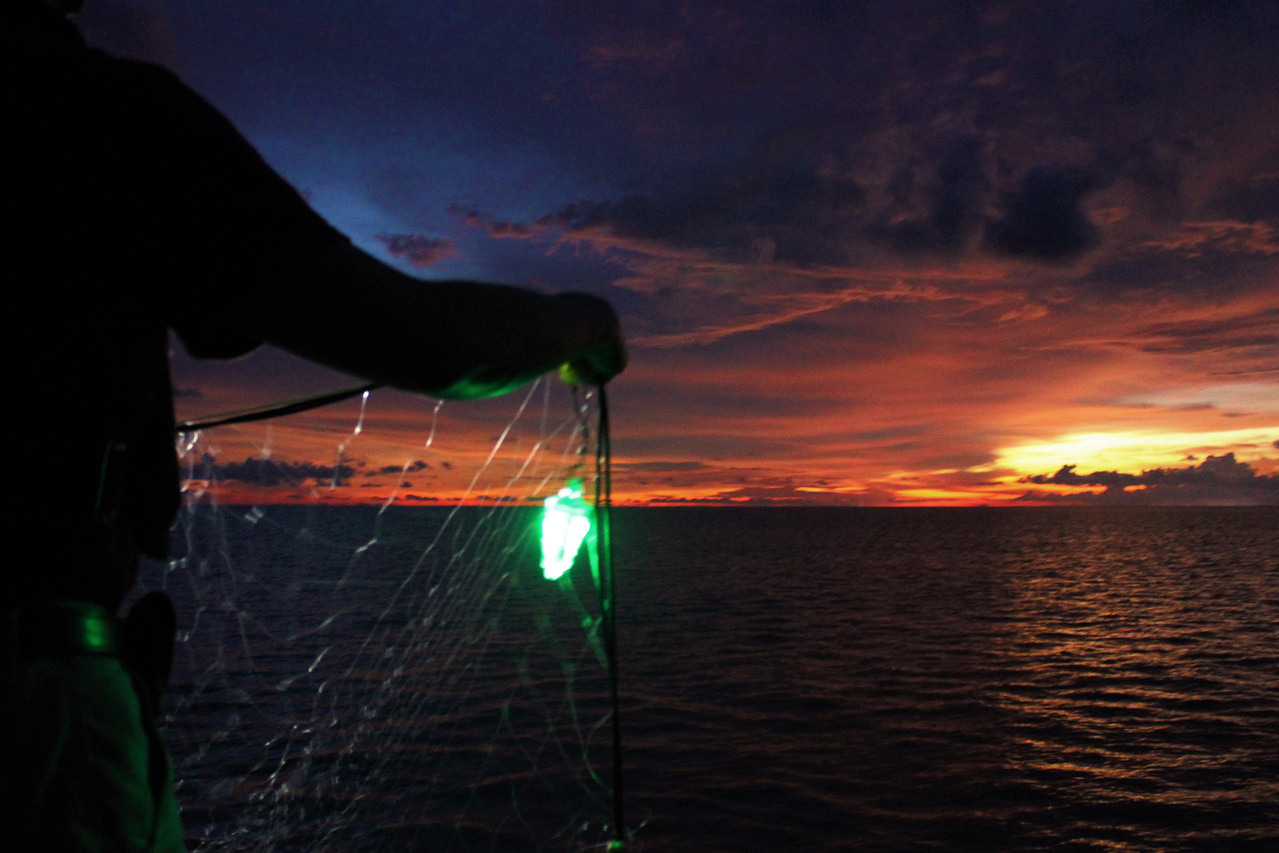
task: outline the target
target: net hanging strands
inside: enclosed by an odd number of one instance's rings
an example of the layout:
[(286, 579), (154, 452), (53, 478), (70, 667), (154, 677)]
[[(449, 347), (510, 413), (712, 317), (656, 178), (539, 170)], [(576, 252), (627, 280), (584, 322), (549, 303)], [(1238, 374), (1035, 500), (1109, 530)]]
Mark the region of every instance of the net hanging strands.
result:
[[(611, 539), (611, 449), (609, 417), (606, 390), (601, 386), (598, 390), (598, 424), (596, 435), (594, 508), (584, 501), (581, 480), (573, 477), (556, 495), (546, 498), (542, 523), (542, 567), (547, 580), (558, 580), (571, 568), (583, 541), (588, 542), (588, 554), (593, 578), (599, 597), (605, 663), (608, 673), (612, 711), (612, 782), (615, 837), (608, 846), (609, 850), (625, 850), (628, 846), (625, 818), (620, 718), (620, 692), (617, 659), (615, 592)], [(584, 421), (582, 427), (584, 451), (589, 444), (589, 424)]]
[[(377, 665), (394, 677), (394, 672), (415, 668), (426, 681), (418, 681), (414, 686), (404, 682), (398, 687), (391, 685), (389, 695), (384, 687), (380, 699), (348, 699), (343, 695), (342, 700), (352, 709), (374, 721), (379, 719), (390, 720), (396, 713), (403, 722), (394, 725), (408, 727), (405, 731), (421, 731), (424, 723), (432, 730), (431, 738), (452, 737), (444, 731), (446, 723), (459, 731), (471, 724), (466, 721), (472, 719), (480, 720), (482, 725), (483, 709), (478, 717), (458, 705), (457, 710), (432, 708), (436, 694), (447, 696), (459, 690), (470, 693), (473, 699), (476, 695), (474, 688), (465, 687), (465, 681), (458, 687), (447, 686), (455, 683), (459, 672), (472, 679), (477, 672), (484, 678), (484, 668), (491, 670), (494, 664), (502, 665), (500, 658), (508, 653), (504, 650), (512, 643), (531, 648), (530, 641), (536, 641), (559, 650), (554, 652), (562, 662), (565, 674), (564, 693), (559, 711), (552, 695), (551, 701), (522, 698), (514, 695), (504, 700), (501, 725), (512, 729), (511, 735), (498, 733), (497, 737), (505, 743), (518, 741), (526, 745), (520, 748), (529, 754), (529, 765), (538, 776), (549, 772), (556, 779), (563, 779), (563, 769), (557, 769), (558, 755), (564, 759), (578, 752), (585, 763), (577, 773), (581, 775), (577, 784), (578, 788), (594, 779), (602, 796), (596, 805), (602, 808), (610, 795), (612, 800), (611, 820), (604, 822), (592, 819), (582, 820), (591, 813), (567, 802), (562, 802), (565, 824), (550, 837), (538, 829), (542, 839), (551, 838), (550, 844), (543, 840), (536, 842), (536, 849), (568, 849), (572, 850), (601, 849), (621, 850), (627, 848), (629, 841), (622, 805), (624, 800), (622, 786), (621, 743), (617, 712), (618, 700), (616, 650), (616, 627), (614, 609), (614, 588), (609, 519), (609, 506), (611, 501), (610, 476), (610, 446), (608, 435), (607, 403), (602, 389), (583, 392), (582, 389), (573, 389), (573, 409), (577, 425), (573, 430), (576, 434), (576, 461), (569, 465), (567, 457), (557, 466), (551, 457), (549, 464), (535, 461), (530, 469), (528, 459), (519, 466), (519, 470), (508, 481), (511, 486), (526, 482), (535, 485), (539, 482), (542, 497), (555, 490), (574, 476), (588, 481), (590, 477), (588, 454), (594, 449), (595, 463), (594, 496), (589, 495), (591, 488), (588, 484), (583, 490), (580, 500), (587, 508), (593, 522), (591, 531), (584, 537), (591, 573), (590, 581), (599, 598), (599, 612), (587, 621), (587, 610), (594, 610), (593, 605), (583, 609), (583, 601), (590, 602), (584, 584), (589, 581), (583, 573), (580, 582), (571, 581), (572, 572), (566, 572), (562, 578), (547, 588), (555, 595), (558, 588), (565, 595), (564, 602), (568, 607), (559, 606), (560, 615), (544, 609), (553, 606), (553, 600), (535, 593), (534, 588), (526, 584), (541, 584), (540, 578), (519, 582), (517, 576), (533, 578), (539, 573), (536, 556), (529, 555), (532, 559), (522, 558), (511, 564), (508, 558), (518, 557), (522, 549), (513, 547), (513, 543), (532, 533), (530, 544), (536, 542), (536, 529), (543, 520), (541, 512), (536, 519), (527, 514), (531, 510), (520, 510), (532, 497), (526, 492), (522, 492), (523, 486), (503, 496), (499, 487), (489, 510), (477, 509), (474, 504), (467, 508), (450, 510), (443, 527), (434, 537), (424, 556), (433, 566), (425, 570), (420, 557), (417, 566), (407, 570), (410, 576), (400, 588), (400, 603), (376, 616), (375, 622), (384, 628), (376, 628), (383, 633), (370, 634), (364, 641), (355, 641), (363, 650), (343, 650), (343, 645), (350, 646), (351, 639), (339, 639), (338, 643), (326, 646), (309, 666), (305, 665), (301, 680), (295, 681), (296, 675), (290, 675), (281, 682), (281, 690), (286, 683), (293, 684), (293, 691), (307, 678), (307, 674), (314, 670), (313, 684), (319, 680), (324, 672), (332, 672), (337, 664), (336, 658), (345, 656), (357, 660), (373, 660), (372, 653), (383, 647), (386, 652), (380, 656), (387, 662)], [(309, 761), (313, 771), (318, 760), (305, 756), (336, 752), (340, 753), (337, 759), (322, 759), (326, 761), (335, 760), (345, 768), (340, 785), (343, 789), (349, 786), (348, 779), (354, 780), (359, 773), (373, 772), (372, 789), (369, 782), (363, 782), (348, 796), (340, 792), (336, 795), (346, 803), (341, 808), (347, 825), (328, 833), (323, 844), (313, 844), (310, 849), (343, 850), (369, 849), (367, 840), (376, 830), (358, 830), (366, 833), (364, 842), (348, 846), (337, 839), (355, 831), (359, 821), (363, 821), (368, 826), (383, 818), (376, 818), (366, 804), (380, 796), (385, 797), (385, 788), (391, 778), (401, 778), (398, 771), (386, 769), (386, 758), (376, 758), (373, 771), (357, 770), (357, 766), (368, 762), (371, 757), (392, 753), (401, 753), (412, 747), (412, 743), (387, 745), (376, 740), (387, 735), (362, 723), (343, 737), (345, 742), (332, 744), (333, 735), (325, 735), (321, 728), (334, 726), (334, 721), (340, 718), (349, 719), (352, 711), (320, 711), (321, 705), (333, 701), (323, 697), (335, 695), (333, 691), (350, 693), (359, 691), (331, 678), (318, 687), (315, 698), (316, 708), (309, 722), (305, 718), (291, 726), (292, 733), (285, 731), (272, 738), (267, 746), (283, 744), (283, 754), (278, 761), (278, 766), (261, 786), (261, 793), (250, 793), (251, 797), (262, 802), (262, 809), (271, 801), (277, 802), (272, 811), (282, 817), (256, 819), (256, 824), (246, 818), (236, 818), (237, 826), (230, 831), (234, 834), (228, 836), (222, 827), (210, 830), (206, 836), (210, 840), (204, 844), (196, 844), (193, 849), (198, 851), (228, 849), (292, 850), (292, 838), (297, 832), (296, 822), (304, 810), (297, 803), (310, 802), (305, 807), (306, 820), (310, 821), (317, 808), (316, 803), (307, 798), (298, 781), (305, 778), (307, 774), (294, 773), (292, 782), (286, 768)], [(521, 846), (495, 841), (509, 837), (511, 817), (532, 827), (537, 821), (544, 819), (546, 812), (553, 811), (555, 805), (539, 802), (536, 798), (530, 799), (527, 794), (538, 789), (529, 787), (532, 782), (500, 783), (511, 786), (509, 811), (505, 817), (488, 806), (481, 807), (478, 797), (491, 799), (493, 783), (483, 778), (519, 780), (519, 774), (513, 776), (501, 770), (502, 762), (495, 763), (493, 757), (481, 760), (489, 769), (482, 767), (475, 771), (476, 786), (470, 796), (470, 802), (463, 802), (457, 806), (449, 806), (446, 798), (442, 801), (439, 794), (433, 794), (432, 805), (424, 802), (418, 809), (432, 809), (437, 816), (429, 819), (437, 824), (442, 822), (438, 815), (446, 815), (454, 810), (464, 816), (457, 821), (452, 837), (433, 835), (423, 836), (419, 833), (418, 838), (443, 838), (449, 847), (456, 850), (489, 849), (496, 843), (498, 849), (525, 849)], [(429, 607), (446, 607), (440, 613), (456, 619), (451, 613), (461, 608), (475, 610), (478, 606), (482, 612), (461, 628), (450, 629), (455, 633), (459, 630), (473, 639), (466, 640), (464, 636), (438, 636), (434, 639), (424, 632), (419, 639), (419, 629), (413, 629), (408, 636), (397, 637), (394, 633), (391, 614), (405, 609), (403, 599), (411, 595), (417, 597), (425, 605), (428, 593), (421, 584), (430, 583), (430, 595), (435, 595), (435, 578), (453, 578), (464, 572), (469, 579), (471, 570), (459, 567), (483, 562), (485, 573), (491, 565), (493, 572), (485, 575), (489, 580), (477, 579), (478, 585), (470, 600), (479, 604), (456, 604), (438, 601)], [(552, 398), (558, 398), (563, 393), (557, 390), (562, 387), (551, 381), (531, 390), (516, 415), (516, 420), (511, 422), (498, 438), (489, 459), (482, 464), (481, 469), (486, 471), (493, 459), (493, 455), (514, 427), (515, 431), (502, 452), (504, 458), (512, 459), (527, 452), (530, 460), (540, 451), (536, 448), (554, 446), (557, 436), (569, 437), (564, 431), (565, 423), (556, 425)], [(240, 587), (236, 594), (242, 599), (246, 589), (251, 593), (248, 604), (236, 604), (231, 615), (233, 624), (237, 619), (241, 627), (226, 635), (225, 641), (230, 644), (243, 646), (246, 654), (258, 656), (259, 661), (249, 660), (245, 666), (249, 668), (260, 667), (263, 644), (252, 637), (244, 637), (245, 631), (252, 633), (257, 625), (259, 630), (264, 621), (260, 603), (256, 598), (259, 593), (249, 588), (255, 572), (260, 580), (267, 568), (250, 564), (248, 582), (235, 576), (241, 572), (232, 566), (228, 581), (222, 583)], [(564, 617), (570, 617), (574, 608), (581, 617), (579, 630), (586, 628), (585, 634), (579, 634), (587, 649), (594, 649), (594, 655), (589, 656), (599, 660), (601, 668), (594, 671), (600, 676), (598, 688), (592, 686), (595, 682), (589, 666), (583, 667), (588, 661), (579, 657), (575, 660), (572, 645), (564, 645), (565, 634), (544, 632), (544, 621), (536, 621), (536, 630), (530, 630), (532, 623), (521, 630), (521, 613), (541, 607), (556, 624), (567, 625)], [(256, 506), (247, 513), (232, 507), (219, 511), (228, 521), (223, 523), (242, 526), (241, 517), (245, 518), (260, 531), (271, 525), (288, 524), (290, 516), (279, 508), (271, 506), (261, 507)], [(234, 438), (239, 432), (234, 426), (230, 432), (213, 430), (210, 423), (216, 420), (225, 425), (245, 422), (251, 419), (239, 420), (207, 418), (199, 422), (186, 422), (179, 428), (185, 432), (184, 443), (194, 444), (193, 430), (208, 430), (215, 440), (211, 445), (206, 443), (201, 446), (212, 448), (216, 456), (218, 444), (217, 436), (225, 433), (227, 438)], [(452, 663), (440, 669), (438, 657), (421, 658), (426, 654), (433, 654), (430, 649), (438, 650), (450, 644), (460, 649), (465, 645), (470, 655), (472, 647), (487, 657), (470, 664)], [(349, 552), (352, 565), (359, 560), (369, 561), (366, 551), (376, 556), (379, 549), (385, 549), (390, 541), (389, 537), (375, 545), (382, 529), (382, 514), (391, 505), (389, 501), (378, 513), (374, 534), (367, 543)], [(291, 401), (278, 407), (292, 412), (334, 401), (334, 398), (352, 396), (366, 392), (368, 388), (362, 386), (345, 392), (299, 401)], [(495, 637), (487, 626), (491, 617), (482, 615), (490, 605), (481, 602), (491, 602), (496, 599), (506, 600), (505, 610), (499, 612), (501, 623), (500, 643), (495, 645), (491, 637)], [(592, 737), (595, 732), (603, 733), (603, 726), (612, 724), (611, 760), (612, 768), (611, 786), (607, 774), (596, 774), (591, 765), (598, 767), (605, 758), (604, 751), (608, 749), (605, 740)], [(331, 595), (336, 594), (334, 615), (338, 615), (343, 620), (358, 618), (361, 605), (345, 600), (346, 594), (337, 591), (337, 586)], [(312, 528), (309, 525), (319, 520), (308, 515), (309, 520), (299, 529), (293, 521), (297, 535), (311, 539), (328, 536), (330, 531), (324, 526)], [(537, 420), (537, 406), (529, 406), (537, 394), (544, 394), (546, 401), (543, 405), (540, 438), (537, 428), (533, 427), (531, 437), (527, 423)], [(553, 722), (553, 718), (562, 721), (554, 724), (567, 731), (577, 727), (576, 744), (570, 730), (567, 741), (562, 734), (553, 735), (554, 740), (548, 741), (546, 725)], [(310, 569), (303, 566), (293, 584), (313, 585), (328, 583), (321, 577), (318, 581), (310, 575)], [(510, 757), (512, 748), (500, 745), (496, 740), (485, 750), (488, 754)], [(529, 663), (538, 667), (532, 673), (533, 683), (545, 686), (547, 670), (545, 665)], [(178, 727), (179, 733), (188, 715), (185, 708), (179, 707), (177, 715), (170, 717), (170, 725)], [(480, 519), (479, 513), (487, 513), (492, 520), (476, 522), (487, 527), (482, 539), (476, 538), (479, 534), (471, 531), (478, 529), (470, 519)], [(252, 791), (254, 784), (246, 777), (239, 781), (232, 781), (232, 787), (239, 791)], [(215, 742), (197, 745), (200, 752), (220, 749), (217, 739), (225, 739), (226, 735), (215, 733)], [(542, 707), (547, 720), (540, 724), (528, 715), (528, 711), (536, 707)], [(203, 780), (192, 776), (180, 765), (179, 776), (188, 778), (187, 784), (199, 787)], [(478, 497), (485, 501), (491, 488), (483, 483), (495, 482), (490, 474), (486, 474)], [(174, 749), (175, 759), (181, 764), (183, 755), (189, 753), (191, 741), (187, 739), (186, 746)], [(223, 808), (235, 809), (237, 793), (231, 791)], [(261, 841), (250, 848), (242, 844), (246, 833), (251, 837), (259, 837)], [(409, 518), (403, 513), (416, 513), (417, 510), (392, 508), (395, 518)], [(432, 756), (442, 753), (453, 754), (455, 750), (451, 743), (438, 750), (433, 748)], [(226, 611), (227, 605), (213, 603), (205, 607), (203, 619), (209, 619), (209, 606)], [(322, 633), (330, 620), (326, 618), (323, 623), (306, 630), (317, 634)], [(248, 828), (251, 824), (256, 825), (275, 823), (269, 833), (274, 840), (267, 840), (268, 830), (261, 828)], [(273, 407), (261, 407), (250, 412), (253, 420), (262, 419), (264, 410)], [(442, 624), (440, 617), (428, 615), (424, 618), (416, 617), (417, 621), (423, 623), (431, 621)], [(605, 697), (612, 707), (592, 724), (592, 713), (598, 715), (604, 712)], [(271, 757), (261, 771), (264, 776), (278, 760)], [(187, 455), (198, 466), (204, 450)], [(459, 841), (459, 833), (482, 833), (468, 840)], [(568, 722), (581, 712), (586, 712), (581, 724)], [(198, 485), (203, 475), (196, 472), (188, 475)], [(228, 549), (224, 540), (221, 546), (211, 542), (214, 551)], [(333, 442), (341, 449), (351, 437), (348, 431), (348, 438)], [(494, 834), (486, 837), (482, 824), (490, 827)], [(402, 808), (412, 811), (416, 807), (409, 802), (405, 802)], [(537, 439), (533, 450), (528, 450), (530, 437)], [(332, 770), (332, 780), (336, 784), (338, 766)], [(225, 662), (220, 659), (214, 665), (219, 668), (225, 668)], [(447, 467), (447, 462), (432, 462), (438, 471), (441, 464)], [(315, 486), (326, 492), (328, 482)], [(480, 681), (480, 691), (488, 689), (486, 682)], [(362, 568), (355, 573), (357, 578), (366, 574)], [(322, 741), (327, 736), (331, 743), (326, 748)], [(445, 663), (456, 660), (451, 652)], [(280, 465), (287, 469), (290, 463), (281, 460)], [(408, 820), (417, 822), (418, 818), (414, 813)], [(351, 576), (351, 571), (349, 566), (343, 577)], [(394, 527), (389, 514), (387, 527)], [(436, 512), (442, 514), (446, 508), (441, 506)], [(286, 427), (277, 427), (276, 436)], [(418, 697), (419, 692), (429, 694), (424, 698)], [(355, 454), (352, 459), (358, 458), (358, 441)], [(348, 638), (352, 635), (342, 633), (339, 637)], [(545, 620), (547, 616), (536, 616), (537, 620)], [(607, 674), (607, 689), (602, 679)], [(413, 738), (417, 736), (409, 734), (399, 736)], [(394, 659), (384, 658), (394, 652)], [(212, 760), (215, 753), (211, 751), (208, 757)], [(538, 782), (538, 787), (545, 787), (544, 782)], [(430, 783), (439, 791), (438, 783)], [(524, 792), (516, 796), (516, 788)], [(267, 443), (272, 441), (268, 430)], [(601, 754), (592, 758), (597, 749)], [(347, 669), (347, 674), (358, 671)], [(431, 436), (435, 435), (434, 422)], [(320, 660), (327, 651), (328, 657)], [(494, 620), (491, 624), (495, 626), (499, 623)], [(197, 696), (197, 703), (204, 701)], [(498, 471), (498, 479), (504, 476)], [(511, 579), (503, 582), (503, 576)], [(360, 438), (361, 442), (372, 439)], [(578, 599), (579, 591), (584, 597)], [(457, 640), (465, 641), (459, 646)], [(389, 723), (378, 723), (379, 727)], [(555, 632), (563, 631), (561, 626)], [(500, 660), (494, 660), (495, 653)], [(287, 745), (293, 741), (293, 748)], [(224, 693), (225, 688), (217, 687)], [(409, 716), (405, 719), (406, 708)], [(234, 542), (235, 549), (240, 546)], [(516, 731), (524, 733), (517, 736)], [(291, 821), (293, 826), (285, 825)], [(573, 455), (571, 451), (565, 457)], [(484, 584), (488, 584), (486, 593)], [(296, 423), (296, 418), (289, 423)], [(428, 438), (427, 447), (431, 446)], [(422, 722), (415, 722), (418, 717)], [(456, 512), (461, 514), (454, 518)]]
[(600, 602), (612, 706), (613, 809), (616, 836), (609, 846), (609, 850), (626, 850), (629, 842), (625, 821), (620, 711), (620, 692), (617, 656), (615, 593), (611, 531), (611, 447), (609, 414), (605, 389), (602, 385), (599, 390), (598, 448), (596, 458), (596, 505), (600, 523), (595, 557), (601, 564)]

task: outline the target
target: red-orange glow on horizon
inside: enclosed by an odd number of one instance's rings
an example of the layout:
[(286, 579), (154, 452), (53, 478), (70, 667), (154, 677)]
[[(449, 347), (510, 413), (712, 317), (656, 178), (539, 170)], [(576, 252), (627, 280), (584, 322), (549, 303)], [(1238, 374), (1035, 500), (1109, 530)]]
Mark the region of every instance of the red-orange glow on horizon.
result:
[[(1261, 380), (1215, 379), (1216, 374), (1178, 370), (1154, 354), (1119, 343), (1125, 332), (1115, 317), (1079, 316), (1073, 335), (1088, 335), (1088, 347), (1063, 344), (1061, 317), (1054, 321), (1058, 339), (1045, 341), (1039, 319), (988, 327), (985, 342), (971, 340), (967, 326), (940, 324), (930, 335), (887, 349), (853, 343), (846, 354), (811, 336), (779, 334), (778, 346), (760, 351), (747, 336), (703, 348), (640, 351), (613, 391), (614, 499), (618, 505), (875, 505), (926, 506), (1033, 505), (1096, 497), (1104, 487), (1029, 482), (1072, 464), (1077, 474), (1183, 469), (1231, 452), (1260, 477), (1279, 471), (1279, 402)], [(359, 406), (353, 402), (275, 423), (209, 431), (205, 444), (220, 466), (256, 459), (352, 469), (340, 485), (301, 477), (302, 486), (255, 486), (229, 479), (214, 489), (224, 503), (459, 504), (491, 504), (503, 496), (527, 503), (550, 492), (558, 467), (575, 463), (571, 431), (556, 426), (554, 457), (519, 470), (547, 437), (539, 417), (511, 421), (521, 399), (444, 404), (437, 412), (435, 401), (378, 391), (371, 399), (358, 435)], [(1144, 319), (1156, 341), (1188, 323), (1233, 323), (1222, 307), (1197, 315), (1181, 307)], [(853, 316), (820, 315), (834, 334), (843, 324), (862, 322)]]

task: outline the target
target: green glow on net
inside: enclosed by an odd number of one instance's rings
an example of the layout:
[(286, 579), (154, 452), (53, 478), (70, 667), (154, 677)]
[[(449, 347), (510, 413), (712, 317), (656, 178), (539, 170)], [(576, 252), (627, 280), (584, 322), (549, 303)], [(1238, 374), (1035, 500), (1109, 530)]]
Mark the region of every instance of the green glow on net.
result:
[(556, 580), (571, 568), (583, 542), (591, 528), (593, 509), (583, 498), (582, 480), (574, 478), (555, 495), (547, 498), (544, 503), (541, 540), (542, 552), (541, 566), (547, 580)]

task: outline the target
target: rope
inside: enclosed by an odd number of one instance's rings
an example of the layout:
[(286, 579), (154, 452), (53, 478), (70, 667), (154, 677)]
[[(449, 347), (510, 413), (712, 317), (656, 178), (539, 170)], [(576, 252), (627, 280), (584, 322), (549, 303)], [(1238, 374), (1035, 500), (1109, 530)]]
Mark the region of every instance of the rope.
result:
[(611, 442), (607, 398), (604, 385), (598, 388), (599, 400), (599, 422), (597, 438), (595, 497), (595, 513), (599, 527), (597, 543), (600, 578), (599, 590), (604, 644), (607, 659), (612, 707), (612, 756), (614, 839), (608, 846), (609, 851), (620, 851), (628, 849), (624, 809), (623, 764), (622, 760), (618, 664), (615, 610), (615, 585), (611, 533)]
[(252, 422), (306, 411), (345, 400), (381, 387), (381, 383), (374, 382), (330, 392), (299, 398), (247, 409), (224, 413), (175, 423), (175, 432), (191, 432), (231, 424)]

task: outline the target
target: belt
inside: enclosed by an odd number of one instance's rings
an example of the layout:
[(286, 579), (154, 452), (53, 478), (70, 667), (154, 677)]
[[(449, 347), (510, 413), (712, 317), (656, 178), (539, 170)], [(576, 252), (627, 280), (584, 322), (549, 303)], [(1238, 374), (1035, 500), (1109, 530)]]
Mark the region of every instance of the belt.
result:
[(122, 656), (125, 646), (121, 622), (100, 605), (88, 601), (55, 599), (25, 604), (17, 608), (12, 616), (11, 630), (16, 652), (20, 657), (29, 659), (81, 655)]

